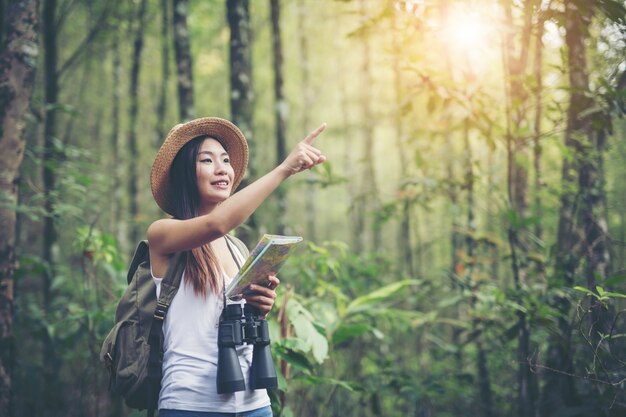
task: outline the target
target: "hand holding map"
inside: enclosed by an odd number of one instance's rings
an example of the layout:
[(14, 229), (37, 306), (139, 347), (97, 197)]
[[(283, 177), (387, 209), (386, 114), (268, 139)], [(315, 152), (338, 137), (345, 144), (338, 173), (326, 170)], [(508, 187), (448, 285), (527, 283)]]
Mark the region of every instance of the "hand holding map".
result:
[(272, 274), (276, 274), (296, 247), (303, 239), (299, 236), (286, 236), (265, 234), (251, 252), (239, 271), (226, 288), (226, 297), (232, 298), (241, 296), (250, 284), (264, 285), (268, 275)]

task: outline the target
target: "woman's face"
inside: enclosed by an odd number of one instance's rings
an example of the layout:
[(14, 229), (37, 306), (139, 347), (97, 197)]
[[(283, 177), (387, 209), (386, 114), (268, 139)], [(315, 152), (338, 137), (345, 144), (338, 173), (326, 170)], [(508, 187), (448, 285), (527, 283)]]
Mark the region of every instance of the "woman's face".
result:
[(222, 145), (216, 139), (208, 138), (204, 140), (199, 149), (196, 164), (196, 174), (200, 199), (203, 206), (212, 206), (224, 200), (230, 196), (234, 177), (234, 170), (230, 162), (228, 154)]

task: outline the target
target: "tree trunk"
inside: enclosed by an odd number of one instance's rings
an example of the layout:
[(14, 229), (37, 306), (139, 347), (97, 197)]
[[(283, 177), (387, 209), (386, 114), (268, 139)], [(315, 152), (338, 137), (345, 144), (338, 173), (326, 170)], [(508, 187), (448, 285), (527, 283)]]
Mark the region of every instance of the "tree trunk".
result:
[[(564, 158), (562, 170), (562, 190), (559, 218), (555, 272), (561, 280), (557, 283), (567, 288), (576, 285), (575, 276), (583, 258), (586, 265), (584, 273), (590, 289), (595, 290), (596, 275), (604, 279), (608, 271), (609, 256), (607, 247), (606, 220), (604, 216), (604, 191), (602, 181), (602, 156), (604, 145), (604, 133), (593, 130), (591, 115), (584, 113), (594, 104), (589, 96), (589, 78), (585, 54), (585, 44), (592, 13), (591, 6), (586, 7), (580, 2), (568, 1), (565, 10), (566, 39), (570, 88), (570, 99), (564, 145), (572, 152), (573, 158)], [(570, 303), (565, 297), (556, 299), (556, 306), (562, 314), (559, 323), (561, 334), (559, 340), (551, 340), (546, 365), (556, 371), (547, 375), (542, 401), (542, 415), (554, 414), (562, 408), (580, 404), (573, 379), (560, 373), (571, 372), (574, 367), (570, 342), (571, 328), (568, 318)], [(597, 337), (597, 327), (591, 334), (593, 338)], [(567, 343), (559, 342), (564, 339)]]
[[(25, 140), (22, 135), (25, 115), (29, 106), (35, 78), (35, 68), (38, 52), (38, 0), (31, 0), (13, 3), (7, 12), (7, 28), (2, 28), (7, 37), (0, 56), (0, 189), (1, 199), (9, 203), (0, 205), (0, 283), (0, 417), (11, 417), (13, 412), (12, 399), (12, 371), (14, 360), (13, 317), (13, 282), (16, 265), (15, 245), (16, 241), (16, 213), (12, 206), (17, 204), (17, 197), (19, 181), (19, 169), (24, 156)], [(3, 9), (2, 17), (6, 16)]]
[(10, 32), (9, 25), (10, 20), (6, 19), (7, 13), (7, 7), (6, 0), (0, 0), (0, 47), (3, 51), (5, 48), (5, 42), (7, 38), (8, 32)]
[(157, 150), (163, 142), (167, 134), (166, 119), (166, 107), (168, 100), (168, 87), (170, 75), (170, 38), (169, 29), (170, 25), (169, 16), (169, 0), (161, 0), (161, 11), (162, 15), (161, 28), (161, 68), (162, 76), (160, 86), (159, 98), (156, 110), (157, 118), (156, 136), (154, 142), (154, 146)]
[[(543, 211), (541, 198), (542, 180), (542, 174), (541, 159), (542, 155), (541, 134), (541, 123), (543, 112), (543, 83), (542, 79), (543, 69), (543, 44), (542, 40), (544, 32), (544, 22), (543, 17), (540, 17), (536, 27), (537, 33), (536, 32), (534, 67), (534, 74), (533, 78), (537, 84), (535, 87), (535, 110), (534, 127), (533, 150), (534, 186), (533, 195), (534, 193), (534, 214), (537, 219), (543, 218)], [(535, 224), (535, 236), (541, 241), (543, 233), (541, 221), (537, 220)]]
[[(56, 36), (56, 0), (46, 0), (43, 5), (43, 14), (42, 18), (43, 30), (44, 60), (44, 90), (45, 114), (44, 130), (43, 179), (44, 209), (46, 214), (43, 227), (43, 238), (42, 257), (45, 264), (42, 289), (44, 314), (48, 317), (52, 317), (52, 304), (53, 300), (52, 283), (55, 276), (55, 260), (53, 255), (58, 239), (55, 223), (55, 202), (53, 197), (56, 186), (56, 170), (61, 159), (60, 145), (57, 141), (57, 122), (56, 115), (59, 92), (57, 63), (58, 59), (58, 48)], [(60, 364), (53, 337), (47, 329), (43, 333), (43, 350), (42, 355), (44, 390), (42, 403), (46, 405), (45, 410), (40, 410), (44, 415), (55, 416), (62, 407), (62, 402), (60, 386), (56, 381), (59, 374)]]
[(121, 93), (120, 85), (122, 69), (120, 56), (119, 33), (113, 34), (112, 51), (112, 80), (111, 103), (111, 127), (110, 146), (112, 158), (110, 171), (112, 175), (111, 194), (113, 197), (110, 202), (110, 211), (111, 215), (109, 225), (111, 233), (115, 236), (119, 242), (126, 242), (126, 236), (120, 224), (122, 219), (120, 203), (123, 193), (122, 179), (124, 166), (120, 161), (120, 154), (119, 150), (121, 145), (120, 137), (120, 107)]
[[(457, 159), (455, 156), (455, 148), (453, 140), (453, 132), (449, 112), (445, 111), (443, 118), (443, 124), (445, 127), (445, 132), (443, 136), (445, 147), (448, 151), (448, 158), (446, 158), (447, 196), (449, 200), (450, 206), (448, 218), (451, 218), (450, 227), (450, 262), (449, 275), (451, 283), (451, 291), (459, 291), (458, 279), (463, 277), (465, 265), (463, 263), (461, 256), (463, 249), (463, 240), (460, 232), (459, 219), (461, 219), (461, 212), (459, 206), (459, 188), (457, 180), (455, 167)], [(446, 76), (451, 82), (454, 78), (452, 60), (447, 48), (444, 48), (445, 52), (444, 56), (445, 60)], [(449, 6), (448, 1), (444, 1), (440, 2), (438, 11), (440, 18), (444, 22), (448, 20), (449, 14)], [(461, 342), (460, 338), (462, 330), (456, 327), (452, 329), (451, 337), (453, 345), (460, 346)], [(463, 365), (463, 350), (459, 348), (455, 354), (455, 364), (458, 369), (461, 369)], [(458, 305), (455, 305), (453, 315), (460, 319), (460, 310)], [(457, 414), (462, 412), (455, 403), (452, 410)]]
[[(534, 178), (533, 195), (534, 215), (535, 219), (534, 231), (535, 237), (538, 241), (542, 241), (543, 237), (543, 227), (542, 184), (542, 166), (541, 162), (542, 154), (541, 133), (541, 121), (543, 117), (543, 41), (545, 19), (543, 15), (539, 14), (536, 25), (533, 76), (536, 83), (534, 94), (535, 100), (533, 151), (533, 160)], [(530, 368), (526, 367), (525, 371), (528, 385), (527, 390), (532, 406), (529, 411), (533, 417), (537, 414), (537, 409), (539, 402), (539, 381), (536, 373), (532, 372)], [(546, 271), (544, 263), (537, 263), (535, 269), (541, 280), (545, 280)], [(529, 352), (525, 353), (530, 356), (530, 349), (536, 349), (534, 346), (531, 348), (530, 334), (528, 334), (528, 339)], [(539, 13), (543, 13), (540, 9)]]
[(489, 370), (487, 362), (486, 352), (482, 343), (482, 334), (477, 339), (476, 345), (477, 351), (477, 366), (479, 391), (482, 413), (483, 417), (494, 417), (493, 399), (490, 381)]
[(131, 244), (138, 241), (140, 237), (140, 232), (137, 220), (139, 212), (138, 201), (138, 189), (137, 184), (138, 180), (137, 167), (137, 162), (139, 158), (137, 142), (137, 122), (139, 102), (138, 90), (139, 86), (139, 78), (141, 66), (141, 57), (143, 49), (147, 0), (141, 0), (135, 19), (136, 28), (135, 26), (134, 36), (129, 89), (129, 120), (128, 153), (128, 193), (129, 203), (130, 227), (129, 236)]
[[(280, 4), (279, 0), (270, 0), (272, 28), (272, 43), (273, 59), (274, 81), (276, 137), (276, 151), (277, 165), (287, 157), (286, 142), (286, 132), (288, 105), (283, 92), (283, 56), (281, 40), (280, 17)], [(276, 196), (278, 208), (276, 216), (278, 220), (277, 230), (279, 234), (285, 234), (285, 217), (287, 209), (287, 201), (283, 186), (276, 189)]]
[(187, 121), (195, 117), (193, 91), (192, 60), (190, 50), (189, 33), (187, 23), (188, 4), (187, 0), (174, 0), (174, 10), (173, 14), (175, 55), (177, 68), (178, 88), (179, 116), (182, 121)]
[[(301, 86), (302, 102), (302, 124), (301, 134), (304, 138), (311, 130), (310, 112), (313, 105), (310, 76), (309, 48), (307, 22), (305, 18), (306, 14), (306, 1), (302, 0), (298, 5), (298, 31), (300, 67), (302, 72), (302, 82)], [(306, 174), (307, 178), (306, 199), (306, 207), (305, 207), (307, 239), (312, 242), (316, 241), (316, 232), (317, 227), (316, 222), (316, 194), (315, 173), (310, 170)]]
[(469, 122), (466, 118), (464, 122), (463, 140), (464, 142), (464, 149), (465, 179), (466, 179), (465, 188), (467, 192), (467, 222), (466, 245), (468, 261), (466, 271), (467, 276), (471, 278), (474, 262), (474, 249), (475, 245), (474, 234), (476, 230), (474, 184), (473, 156), (469, 134)]
[[(450, 156), (447, 160), (446, 172), (449, 183), (447, 191), (450, 203), (451, 221), (450, 246), (450, 267), (449, 272), (451, 280), (451, 290), (458, 291), (459, 289), (458, 281), (463, 278), (465, 266), (461, 257), (463, 249), (463, 240), (462, 236), (459, 232), (460, 227), (458, 219), (461, 219), (461, 211), (459, 207), (459, 188), (456, 181), (455, 159), (453, 158), (454, 148), (451, 131), (448, 130), (444, 135), (445, 145), (448, 150)], [(460, 337), (462, 333), (462, 329), (454, 327), (452, 331), (452, 343), (456, 346), (460, 346), (461, 342)], [(459, 348), (455, 355), (455, 364), (459, 370), (462, 368), (463, 360), (463, 350)], [(461, 319), (459, 305), (454, 305), (454, 316)], [(446, 116), (446, 126), (450, 126), (448, 116)], [(454, 409), (457, 414), (462, 410)]]
[[(360, 189), (363, 199), (362, 203), (365, 207), (372, 215), (370, 230), (372, 239), (370, 250), (375, 251), (379, 251), (383, 250), (381, 243), (381, 229), (382, 225), (377, 216), (380, 208), (379, 196), (374, 165), (374, 131), (371, 89), (373, 82), (371, 67), (370, 29), (366, 29), (362, 35), (362, 59), (361, 68), (362, 86), (361, 91), (362, 95), (360, 99), (362, 120), (361, 120), (363, 143), (363, 155), (364, 171), (362, 175), (362, 185)], [(368, 11), (364, 0), (360, 0), (359, 4), (362, 17), (365, 19)]]
[[(487, 213), (488, 219), (493, 219), (497, 212), (494, 195), (496, 186), (495, 176), (496, 170), (494, 161), (495, 157), (495, 149), (490, 147), (488, 153), (487, 168), (488, 166), (487, 194), (486, 198), (487, 204)], [(493, 278), (499, 277), (499, 261), (501, 257), (499, 253), (500, 251), (499, 245), (494, 243), (491, 248), (490, 265), (490, 273)], [(494, 221), (487, 221), (487, 231), (494, 236), (496, 236), (496, 226)]]
[[(598, 119), (590, 121), (580, 133), (587, 132), (587, 142), (583, 149), (579, 174), (579, 183), (581, 199), (579, 221), (583, 242), (581, 246), (584, 254), (583, 258), (585, 267), (583, 275), (588, 289), (596, 292), (596, 286), (605, 287), (604, 280), (609, 277), (611, 272), (610, 239), (608, 232), (608, 221), (606, 215), (606, 192), (604, 176), (604, 153), (606, 142), (606, 133), (603, 129), (610, 123), (607, 115), (604, 121), (601, 115)], [(608, 349), (607, 340), (602, 340), (604, 335), (612, 335), (613, 309), (605, 309), (598, 301), (591, 304), (590, 327), (590, 340), (594, 347), (600, 348), (605, 345)], [(570, 55), (569, 66), (581, 72), (577, 75), (572, 75), (571, 82), (581, 81), (586, 78), (583, 73), (587, 71), (587, 66), (585, 56), (585, 28), (577, 35), (575, 29), (568, 45), (572, 46), (577, 43), (572, 49), (576, 52), (575, 56)], [(572, 84), (576, 90), (589, 91), (589, 85), (578, 85)], [(580, 111), (575, 117), (580, 118)]]
[[(523, 4), (523, 24), (518, 33), (520, 41), (516, 42), (516, 31), (510, 30), (503, 45), (503, 55), (507, 86), (507, 104), (506, 108), (507, 130), (507, 155), (508, 173), (507, 186), (509, 207), (515, 220), (508, 226), (508, 237), (511, 253), (511, 265), (515, 287), (519, 291), (526, 282), (528, 266), (527, 253), (531, 243), (528, 237), (529, 232), (524, 221), (529, 215), (528, 188), (528, 168), (529, 152), (526, 140), (520, 132), (524, 122), (528, 117), (525, 103), (529, 97), (524, 82), (528, 60), (530, 39), (532, 32), (533, 0), (525, 0)], [(531, 384), (532, 374), (529, 367), (528, 360), (530, 349), (530, 329), (524, 312), (518, 311), (518, 337), (517, 360), (518, 366), (518, 416), (523, 417), (534, 417), (536, 400), (532, 397)], [(505, 1), (504, 6), (505, 18), (509, 27), (515, 27), (513, 18), (511, 1)], [(519, 50), (515, 51), (514, 45), (518, 45)]]
[[(583, 138), (584, 142), (580, 144), (578, 161), (580, 161), (578, 178), (580, 201), (579, 222), (582, 241), (581, 248), (585, 265), (584, 272), (587, 287), (594, 292), (597, 285), (604, 286), (603, 281), (610, 276), (611, 268), (611, 259), (609, 249), (608, 221), (606, 215), (606, 193), (604, 175), (604, 154), (606, 143), (606, 129), (610, 122), (610, 116), (605, 114), (585, 115), (594, 104), (590, 99), (589, 74), (587, 66), (585, 46), (587, 42), (590, 20), (582, 16), (581, 12), (588, 16), (589, 12), (578, 7), (577, 13), (572, 12), (567, 23), (566, 41), (568, 46), (568, 62), (570, 70), (570, 83), (572, 90), (569, 118), (573, 118), (572, 124), (573, 134)], [(595, 303), (592, 307), (591, 322), (592, 330), (590, 334), (593, 345), (599, 343), (602, 335), (610, 334), (611, 312), (602, 308), (601, 303)], [(568, 9), (572, 9), (572, 4), (568, 4)]]
[[(467, 257), (464, 280), (469, 283), (473, 287), (479, 285), (474, 283), (473, 276), (473, 272), (475, 263), (475, 248), (476, 244), (474, 234), (476, 230), (474, 185), (473, 154), (470, 140), (469, 121), (467, 118), (464, 122), (463, 138), (464, 140), (464, 153), (465, 175), (466, 180), (465, 187), (467, 194), (467, 230), (465, 242)], [(482, 344), (482, 334), (477, 337), (476, 346), (477, 353), (476, 362), (479, 384), (478, 391), (481, 402), (482, 415), (485, 417), (492, 417), (494, 413), (493, 409), (492, 392), (490, 383), (489, 370), (487, 362), (486, 353)], [(475, 306), (475, 300), (473, 297), (471, 303), (473, 309)]]
[[(363, 235), (364, 225), (364, 211), (362, 201), (359, 197), (355, 185), (356, 181), (347, 181), (345, 193), (347, 197), (348, 211), (348, 226), (351, 245), (355, 253), (361, 253), (364, 248), (364, 239)], [(343, 162), (344, 170), (343, 175), (348, 178), (357, 178), (356, 170), (354, 161), (355, 145), (353, 135), (346, 134), (343, 153), (344, 157)], [(346, 79), (340, 78), (339, 87), (339, 97), (341, 104), (341, 124), (345, 131), (350, 131), (352, 124), (349, 110), (351, 106), (345, 80)], [(335, 63), (336, 67), (335, 70), (339, 77), (344, 77), (348, 72), (349, 63), (340, 56)]]
[[(256, 141), (252, 130), (254, 92), (252, 86), (252, 75), (251, 58), (252, 36), (248, 0), (227, 0), (227, 18), (230, 29), (229, 59), (230, 63), (230, 103), (232, 120), (242, 131), (248, 141), (250, 157), (247, 174), (239, 188), (245, 187), (256, 174)], [(249, 246), (253, 245), (256, 240), (251, 231), (255, 229), (256, 224), (254, 214), (246, 222), (247, 227), (239, 228), (239, 237)]]
[[(411, 240), (411, 203), (408, 197), (400, 197), (401, 209), (400, 220), (398, 225), (397, 236), (397, 241), (400, 264), (402, 266), (402, 270), (410, 276), (415, 276), (415, 271), (413, 265), (413, 246)], [(396, 143), (400, 164), (400, 182), (401, 186), (400, 191), (402, 196), (403, 187), (409, 175), (409, 167), (407, 156), (409, 153), (405, 141), (401, 110), (395, 112), (394, 124), (395, 128)], [(395, 103), (404, 103), (403, 93), (404, 89), (400, 65), (399, 54), (393, 54), (393, 69), (395, 96)], [(393, 45), (393, 50), (400, 51), (400, 46), (398, 40), (399, 29), (397, 25), (397, 15), (392, 19)]]

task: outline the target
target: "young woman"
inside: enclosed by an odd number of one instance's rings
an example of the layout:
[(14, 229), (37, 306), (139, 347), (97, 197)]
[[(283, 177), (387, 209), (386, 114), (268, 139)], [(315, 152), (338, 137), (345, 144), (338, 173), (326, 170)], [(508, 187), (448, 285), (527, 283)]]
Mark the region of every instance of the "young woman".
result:
[[(174, 298), (163, 326), (164, 338), (163, 376), (159, 400), (159, 417), (197, 416), (209, 417), (224, 416), (268, 417), (272, 415), (267, 390), (250, 390), (218, 395), (216, 385), (218, 348), (217, 335), (219, 320), (223, 307), (223, 290), (244, 260), (242, 255), (225, 235), (244, 222), (281, 183), (291, 176), (325, 161), (325, 156), (311, 144), (324, 129), (323, 124), (299, 143), (282, 163), (252, 184), (233, 194), (244, 175), (248, 160), (248, 147), (245, 137), (237, 127), (227, 120), (208, 117), (177, 125), (171, 130), (156, 156), (151, 173), (151, 188), (157, 204), (172, 217), (155, 221), (148, 230), (151, 266), (158, 293), (161, 279), (165, 275), (170, 257), (177, 252), (187, 252), (185, 270), (179, 290)], [(274, 303), (279, 279), (268, 275), (267, 286), (252, 286), (253, 294), (244, 296), (245, 302), (257, 308), (262, 316), (267, 315)], [(248, 386), (247, 378), (252, 358), (252, 346), (237, 347), (240, 364)]]

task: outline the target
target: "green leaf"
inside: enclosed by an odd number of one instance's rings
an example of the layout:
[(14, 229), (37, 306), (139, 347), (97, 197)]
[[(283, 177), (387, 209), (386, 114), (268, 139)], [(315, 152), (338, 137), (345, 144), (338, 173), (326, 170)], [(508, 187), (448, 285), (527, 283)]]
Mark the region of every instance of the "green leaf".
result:
[(294, 351), (287, 349), (280, 349), (278, 345), (274, 352), (279, 358), (285, 361), (295, 368), (304, 372), (309, 373), (313, 372), (313, 366), (307, 357), (302, 353)]
[(626, 298), (626, 294), (611, 292), (605, 292), (604, 291), (603, 296), (610, 297)]
[(352, 324), (344, 324), (340, 325), (334, 333), (332, 337), (332, 344), (339, 344), (345, 341), (362, 335), (368, 332), (371, 328), (368, 324), (362, 323), (356, 323)]
[(300, 379), (315, 385), (326, 384), (334, 385), (339, 386), (348, 390), (352, 392), (355, 391), (354, 387), (349, 383), (345, 381), (340, 380), (333, 378), (329, 378), (309, 375)]
[(464, 299), (464, 295), (455, 295), (451, 297), (446, 297), (440, 300), (437, 304), (438, 309), (444, 309), (453, 305), (457, 304)]
[(279, 369), (276, 369), (277, 381), (278, 389), (282, 391), (287, 392), (288, 390), (288, 385), (287, 381), (282, 373)]
[(592, 296), (597, 297), (597, 294), (596, 294), (592, 291), (587, 288), (579, 286), (575, 286), (574, 289), (578, 291), (580, 291)]
[(303, 340), (294, 337), (287, 338), (281, 339), (278, 343), (283, 347), (290, 350), (297, 351), (304, 353), (308, 352), (310, 349), (310, 345)]
[(419, 284), (422, 282), (418, 280), (403, 280), (398, 282), (384, 286), (370, 293), (355, 299), (347, 306), (345, 314), (347, 316), (363, 310), (374, 304), (379, 303), (388, 299), (406, 287)]
[(315, 359), (318, 363), (322, 363), (328, 356), (328, 342), (325, 336), (319, 332), (313, 322), (313, 317), (310, 312), (303, 307), (297, 300), (292, 300), (287, 304), (288, 316), (295, 330), (297, 337), (301, 339), (308, 345)]

